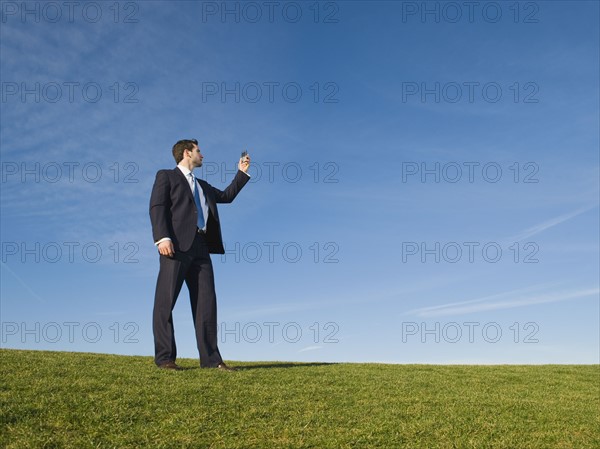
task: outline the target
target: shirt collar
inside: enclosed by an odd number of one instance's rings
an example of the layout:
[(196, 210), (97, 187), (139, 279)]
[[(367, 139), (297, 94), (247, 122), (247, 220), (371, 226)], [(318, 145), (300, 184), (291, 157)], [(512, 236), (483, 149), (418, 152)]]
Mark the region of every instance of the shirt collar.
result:
[(186, 180), (190, 173), (194, 173), (191, 171), (186, 167), (182, 165), (179, 165), (177, 166), (186, 177)]

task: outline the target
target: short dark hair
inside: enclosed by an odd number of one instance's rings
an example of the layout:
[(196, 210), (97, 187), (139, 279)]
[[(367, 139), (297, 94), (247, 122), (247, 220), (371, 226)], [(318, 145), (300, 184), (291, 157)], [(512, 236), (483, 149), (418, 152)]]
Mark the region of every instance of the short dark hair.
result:
[(198, 146), (198, 141), (195, 139), (190, 139), (188, 140), (181, 140), (176, 143), (173, 147), (172, 152), (174, 157), (177, 164), (183, 159), (183, 154), (185, 150), (193, 150), (194, 145)]

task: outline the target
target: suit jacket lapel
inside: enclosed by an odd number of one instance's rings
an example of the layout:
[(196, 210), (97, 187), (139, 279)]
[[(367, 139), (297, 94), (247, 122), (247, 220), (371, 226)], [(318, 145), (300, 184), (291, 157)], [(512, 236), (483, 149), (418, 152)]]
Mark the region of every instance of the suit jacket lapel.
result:
[(213, 217), (217, 218), (217, 215), (215, 211), (216, 203), (215, 203), (211, 194), (209, 194), (210, 190), (210, 186), (205, 181), (198, 179), (198, 183), (199, 182), (204, 193), (205, 199), (210, 212), (212, 213)]
[[(215, 203), (212, 197), (209, 193), (210, 186), (205, 182), (194, 176), (197, 183), (200, 183), (200, 186), (204, 194), (205, 199), (210, 212), (216, 219), (217, 215), (215, 209)], [(174, 170), (178, 173), (179, 182), (183, 184), (185, 188), (193, 202), (195, 202), (195, 200), (186, 177), (180, 169), (177, 166)]]
[(177, 172), (179, 181), (185, 188), (184, 190), (187, 192), (192, 201), (195, 201), (188, 182), (185, 175), (184, 176), (183, 172), (177, 167), (173, 170)]

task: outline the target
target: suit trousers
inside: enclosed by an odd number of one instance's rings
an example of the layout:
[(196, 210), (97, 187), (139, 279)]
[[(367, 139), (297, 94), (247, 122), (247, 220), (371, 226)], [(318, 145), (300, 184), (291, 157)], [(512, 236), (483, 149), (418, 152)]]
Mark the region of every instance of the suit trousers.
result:
[(155, 363), (159, 365), (168, 361), (175, 361), (177, 353), (172, 315), (173, 310), (184, 281), (188, 287), (198, 349), (201, 367), (215, 367), (220, 364), (222, 360), (217, 343), (217, 309), (214, 276), (212, 263), (204, 234), (197, 233), (190, 249), (184, 252), (176, 251), (172, 258), (160, 255), (160, 265), (156, 288), (153, 315), (153, 327), (155, 346)]

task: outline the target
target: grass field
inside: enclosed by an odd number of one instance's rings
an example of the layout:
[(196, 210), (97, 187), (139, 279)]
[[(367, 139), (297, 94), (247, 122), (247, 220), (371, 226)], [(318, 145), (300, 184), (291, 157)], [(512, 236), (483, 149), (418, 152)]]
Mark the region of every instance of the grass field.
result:
[(0, 448), (23, 448), (279, 448), (600, 448), (600, 367), (565, 365), (526, 366), (461, 366), (356, 364), (230, 363), (242, 369), (234, 373), (200, 369), (196, 360), (177, 360), (187, 370), (176, 372), (156, 369), (150, 357), (130, 357), (96, 354), (9, 350), (0, 350)]

